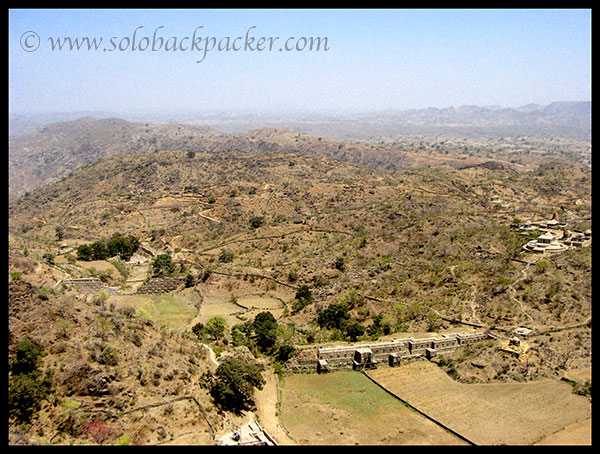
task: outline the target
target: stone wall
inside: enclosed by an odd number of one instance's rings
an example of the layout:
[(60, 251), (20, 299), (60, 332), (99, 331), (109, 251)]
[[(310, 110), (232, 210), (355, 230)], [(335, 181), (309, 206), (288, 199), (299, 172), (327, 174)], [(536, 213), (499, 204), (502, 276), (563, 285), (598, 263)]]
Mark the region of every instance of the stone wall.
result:
[(179, 286), (183, 284), (184, 280), (183, 278), (175, 277), (168, 277), (166, 278), (154, 278), (150, 280), (146, 283), (139, 287), (136, 292), (138, 294), (161, 294), (170, 292), (176, 290)]
[(96, 294), (102, 291), (106, 292), (109, 295), (114, 295), (119, 294), (119, 291), (112, 287), (105, 286), (101, 280), (97, 278), (82, 278), (78, 279), (65, 279), (60, 282), (60, 285), (67, 287), (71, 287), (76, 290), (82, 293), (87, 294)]
[[(441, 335), (443, 337), (435, 338), (414, 339), (410, 338), (394, 340), (390, 342), (357, 345), (344, 347), (320, 348), (310, 355), (308, 351), (304, 350), (297, 357), (292, 359), (286, 367), (289, 370), (296, 372), (320, 372), (343, 369), (369, 367), (376, 367), (382, 365), (389, 365), (394, 366), (399, 365), (402, 361), (422, 357), (431, 358), (440, 353), (449, 352), (473, 343), (489, 338), (489, 334), (485, 332), (477, 333)], [(369, 351), (369, 355), (360, 354), (356, 356), (358, 350), (362, 353)], [(366, 363), (362, 358), (369, 357)]]

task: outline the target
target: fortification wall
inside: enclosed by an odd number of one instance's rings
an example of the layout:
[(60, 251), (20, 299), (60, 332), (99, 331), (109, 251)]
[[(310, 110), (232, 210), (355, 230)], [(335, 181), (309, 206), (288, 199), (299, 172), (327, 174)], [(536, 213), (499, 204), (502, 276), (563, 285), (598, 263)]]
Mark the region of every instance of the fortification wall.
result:
[[(365, 344), (343, 347), (320, 348), (313, 352), (312, 356), (306, 351), (285, 365), (288, 370), (299, 372), (307, 372), (347, 369), (367, 366), (372, 367), (383, 365), (397, 366), (401, 361), (423, 357), (431, 358), (441, 353), (453, 351), (476, 342), (489, 338), (489, 334), (485, 332), (477, 333), (444, 335), (438, 338), (413, 339), (411, 338), (382, 343)], [(357, 350), (370, 353), (366, 356), (357, 354)]]

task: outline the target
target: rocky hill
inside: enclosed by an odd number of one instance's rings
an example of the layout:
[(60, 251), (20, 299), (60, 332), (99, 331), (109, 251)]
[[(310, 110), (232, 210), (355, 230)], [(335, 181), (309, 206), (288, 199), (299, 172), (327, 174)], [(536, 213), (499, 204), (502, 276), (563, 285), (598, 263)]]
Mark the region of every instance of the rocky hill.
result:
[[(56, 226), (61, 226), (65, 239), (91, 242), (114, 233), (132, 234), (159, 250), (177, 250), (180, 258), (195, 264), (198, 273), (204, 268), (236, 266), (286, 281), (289, 274), (297, 274), (297, 281), (310, 284), (319, 295), (319, 303), (296, 314), (295, 318), (312, 321), (318, 309), (355, 291), (375, 299), (363, 301), (362, 318), (367, 324), (378, 311), (391, 318), (398, 303), (430, 306), (437, 310), (444, 308), (449, 315), (489, 321), (519, 316), (519, 308), (505, 303), (512, 301), (507, 285), (521, 277), (520, 265), (510, 261), (526, 241), (508, 229), (514, 219), (549, 219), (556, 211), (578, 229), (590, 228), (590, 174), (571, 166), (554, 163), (539, 167), (535, 172), (519, 173), (497, 166), (479, 166), (458, 170), (446, 166), (412, 171), (381, 171), (359, 167), (322, 157), (284, 153), (197, 153), (192, 157), (181, 151), (160, 151), (131, 156), (119, 156), (90, 164), (64, 180), (37, 190), (9, 205), (9, 228), (17, 241), (31, 242), (36, 237), (39, 245), (29, 244), (29, 252), (49, 248), (56, 254)], [(565, 290), (560, 308), (562, 320), (579, 317), (572, 294)], [(233, 252), (233, 264), (214, 262), (223, 248)], [(560, 285), (569, 288), (578, 281), (563, 276)], [(540, 319), (546, 320), (545, 307), (538, 307)], [(573, 251), (573, 260), (582, 254)], [(429, 318), (423, 312), (425, 326)]]
[(128, 122), (114, 118), (96, 120), (88, 116), (79, 120), (47, 124), (24, 134), (9, 138), (9, 196), (13, 197), (43, 185), (51, 183), (70, 174), (85, 164), (114, 155), (140, 153), (157, 149), (190, 149), (193, 145), (221, 134), (207, 127), (197, 127), (178, 125), (157, 125)]
[(206, 391), (199, 386), (199, 376), (210, 367), (207, 352), (199, 349), (196, 343), (178, 334), (165, 331), (134, 316), (134, 311), (106, 304), (102, 299), (78, 294), (74, 292), (58, 295), (44, 287), (17, 280), (9, 285), (9, 350), (27, 339), (42, 350), (43, 356), (39, 369), (51, 384), (50, 397), (44, 400), (37, 417), (27, 433), (18, 426), (9, 427), (9, 443), (14, 444), (68, 444), (72, 443), (115, 444), (159, 444), (183, 437), (201, 444), (211, 444), (211, 430), (221, 427), (223, 419), (211, 407)]
[[(201, 151), (161, 150), (111, 156), (85, 165), (60, 180), (9, 202), (9, 348), (28, 335), (47, 352), (42, 362), (55, 387), (34, 424), (25, 429), (11, 427), (12, 440), (76, 443), (92, 440), (94, 415), (101, 415), (113, 443), (123, 436), (141, 444), (186, 441), (211, 443), (210, 426), (220, 430), (234, 424), (234, 415), (218, 412), (198, 380), (211, 364), (190, 331), (207, 308), (229, 317), (225, 336), (213, 345), (221, 351), (233, 351), (242, 328), (230, 329), (251, 320), (248, 301), (276, 301), (277, 341), (295, 347), (350, 340), (347, 331), (318, 322), (325, 310), (343, 305), (359, 339), (370, 340), (405, 332), (415, 333), (439, 332), (476, 325), (510, 337), (515, 328), (525, 326), (535, 331), (530, 367), (498, 349), (474, 349), (454, 360), (457, 378), (467, 381), (528, 380), (559, 377), (566, 370), (589, 366), (591, 358), (591, 248), (575, 248), (542, 260), (521, 251), (528, 239), (509, 227), (517, 221), (550, 219), (554, 214), (580, 232), (591, 227), (591, 170), (543, 156), (527, 161), (532, 169), (513, 170), (514, 164), (465, 165), (462, 169), (445, 165), (408, 169), (375, 169), (322, 156), (317, 139), (286, 130), (262, 129), (224, 138), (210, 132), (189, 141), (214, 140), (214, 148)], [(98, 261), (93, 268), (75, 259), (72, 247), (111, 237), (116, 232), (138, 237), (148, 262), (158, 253), (168, 253), (177, 267), (172, 272), (183, 279), (189, 273), (194, 279), (192, 288), (175, 290), (170, 297), (192, 302), (191, 292), (201, 296), (185, 312), (195, 314), (176, 329), (147, 323), (118, 298), (104, 299), (54, 287), (62, 278), (100, 276), (109, 285), (121, 289), (123, 301), (136, 297), (127, 275), (138, 273), (138, 264)], [(357, 160), (361, 149), (349, 143), (338, 149), (332, 141), (322, 149), (342, 153), (345, 146)], [(512, 153), (513, 158), (531, 159), (527, 154)], [(290, 152), (286, 144), (293, 143), (298, 152)], [(118, 265), (121, 270), (110, 273), (106, 269)]]
[[(329, 117), (297, 122), (280, 119), (264, 120), (266, 124), (282, 124), (294, 128), (262, 127), (245, 132), (221, 133), (207, 125), (134, 123), (114, 118), (95, 119), (87, 117), (78, 120), (47, 124), (25, 133), (9, 137), (9, 197), (13, 198), (65, 177), (84, 165), (110, 156), (141, 153), (164, 149), (214, 153), (236, 151), (248, 153), (273, 152), (301, 153), (328, 157), (353, 164), (382, 169), (403, 169), (445, 164), (458, 167), (491, 159), (515, 162), (515, 152), (539, 153), (540, 147), (556, 157), (567, 157), (571, 162), (590, 163), (590, 103), (555, 103), (548, 106), (528, 106), (518, 109), (483, 108), (475, 106), (407, 111), (385, 111), (367, 116)], [(207, 123), (220, 127), (228, 124), (206, 119)], [(348, 137), (362, 142), (349, 142)], [(533, 155), (527, 154), (529, 163)], [(573, 135), (573, 129), (581, 132)]]

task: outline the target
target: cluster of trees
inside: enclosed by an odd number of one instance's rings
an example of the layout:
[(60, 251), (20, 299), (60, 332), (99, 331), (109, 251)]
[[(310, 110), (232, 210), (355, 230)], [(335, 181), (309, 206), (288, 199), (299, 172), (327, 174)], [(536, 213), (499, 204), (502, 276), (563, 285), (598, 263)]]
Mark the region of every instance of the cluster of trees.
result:
[[(263, 311), (255, 316), (254, 320), (249, 320), (241, 324), (234, 325), (229, 332), (232, 342), (236, 346), (245, 345), (250, 351), (259, 352), (272, 357), (277, 361), (286, 362), (294, 353), (295, 349), (287, 342), (281, 339), (280, 333), (281, 328), (270, 311)], [(201, 340), (218, 342), (221, 341), (227, 342), (226, 337), (228, 333), (228, 328), (225, 320), (221, 317), (216, 316), (212, 318), (205, 323), (198, 323), (192, 328), (192, 332)]]
[(365, 327), (357, 320), (351, 317), (347, 304), (343, 302), (335, 304), (332, 304), (325, 309), (318, 312), (317, 322), (320, 327), (334, 330), (343, 337), (351, 341), (355, 341), (365, 333)]
[(25, 337), (16, 346), (9, 360), (9, 379), (8, 402), (9, 417), (13, 417), (20, 422), (29, 422), (32, 416), (39, 411), (42, 402), (50, 392), (52, 384), (49, 376), (42, 376), (40, 369), (40, 359), (44, 353), (42, 347)]
[[(222, 361), (214, 374), (208, 372), (203, 375), (202, 380), (203, 385), (208, 389), (216, 405), (224, 410), (238, 412), (254, 408), (253, 392), (254, 388), (261, 389), (264, 383), (260, 367), (240, 357), (231, 357)], [(231, 328), (230, 333), (234, 345), (246, 345), (252, 352), (257, 350), (279, 361), (287, 361), (293, 354), (295, 350), (290, 344), (279, 341), (279, 326), (274, 316), (269, 311), (263, 311), (255, 316), (254, 320), (249, 320), (242, 324), (235, 325)], [(227, 334), (227, 324), (223, 318), (218, 316), (210, 319), (204, 324), (198, 323), (191, 329), (201, 340), (224, 341)]]
[[(173, 262), (172, 257), (168, 254), (158, 254), (151, 264), (152, 277), (164, 277), (188, 273), (185, 276), (185, 284), (186, 288), (192, 287), (196, 284), (197, 278), (189, 272), (188, 268), (182, 263), (178, 262)], [(202, 281), (206, 280), (207, 276), (205, 271), (205, 275), (201, 277)]]
[(354, 302), (362, 297), (353, 292), (341, 302), (336, 304), (332, 304), (325, 309), (318, 312), (317, 319), (318, 325), (322, 328), (333, 330), (333, 337), (355, 342), (361, 336), (366, 334), (372, 338), (378, 338), (381, 334), (385, 335), (390, 334), (393, 330), (392, 324), (382, 314), (378, 314), (373, 317), (373, 323), (367, 327), (363, 326), (358, 320), (351, 317), (350, 310)]
[(132, 235), (124, 236), (116, 232), (108, 241), (99, 240), (90, 244), (84, 244), (77, 247), (76, 251), (78, 260), (86, 261), (99, 260), (104, 260), (111, 257), (118, 256), (123, 260), (127, 260), (138, 250), (140, 243), (138, 239)]
[(175, 271), (176, 267), (172, 260), (171, 256), (168, 254), (159, 254), (154, 260), (151, 265), (152, 273), (152, 277), (163, 277), (172, 275)]

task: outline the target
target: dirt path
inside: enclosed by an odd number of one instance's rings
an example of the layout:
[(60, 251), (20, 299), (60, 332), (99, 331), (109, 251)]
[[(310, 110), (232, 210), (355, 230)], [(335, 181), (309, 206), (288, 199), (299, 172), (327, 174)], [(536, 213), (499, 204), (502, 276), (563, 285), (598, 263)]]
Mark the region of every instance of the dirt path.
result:
[(274, 438), (279, 445), (296, 445), (297, 443), (289, 437), (287, 433), (281, 424), (278, 413), (278, 407), (279, 395), (277, 387), (277, 378), (272, 370), (266, 370), (263, 376), (266, 382), (262, 390), (255, 391), (256, 414), (262, 427)]
[(481, 321), (477, 314), (477, 310), (478, 308), (476, 302), (476, 293), (478, 289), (476, 282), (475, 284), (472, 284), (471, 295), (471, 299), (469, 303), (469, 304), (471, 311), (471, 316), (473, 321), (477, 323), (481, 323)]
[(522, 277), (517, 280), (513, 283), (508, 286), (509, 290), (512, 292), (510, 296), (512, 300), (518, 304), (520, 308), (522, 313), (532, 321), (533, 321), (533, 319), (530, 315), (525, 312), (522, 302), (518, 299), (515, 296), (517, 292), (513, 286), (515, 284), (518, 282), (527, 278), (527, 275), (526, 270), (529, 268), (530, 264), (528, 264), (522, 271), (521, 269)]
[[(255, 412), (247, 412), (245, 425), (257, 419), (262, 427), (275, 439), (278, 444), (283, 445), (296, 445), (297, 443), (289, 437), (280, 422), (278, 414), (278, 408), (279, 394), (277, 384), (277, 378), (272, 370), (267, 369), (263, 376), (266, 382), (262, 390), (255, 390), (255, 400), (256, 408)], [(207, 344), (201, 345), (208, 350), (210, 361), (214, 364), (215, 368), (219, 365), (214, 352)]]
[(216, 355), (212, 349), (209, 345), (203, 343), (202, 346), (207, 349), (209, 353), (209, 357), (210, 361), (214, 364), (215, 368), (219, 366), (219, 363), (216, 358)]

